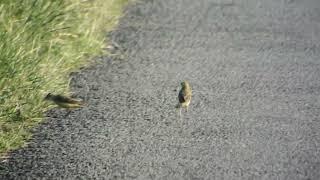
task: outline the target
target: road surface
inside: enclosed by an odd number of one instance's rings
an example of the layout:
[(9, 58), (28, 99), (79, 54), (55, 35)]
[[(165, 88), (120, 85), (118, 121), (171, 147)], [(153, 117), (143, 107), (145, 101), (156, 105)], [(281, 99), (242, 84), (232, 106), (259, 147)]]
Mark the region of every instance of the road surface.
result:
[[(47, 120), (34, 130), (35, 135), (28, 146), (12, 153), (10, 158), (6, 163), (2, 163), (0, 179), (173, 179), (204, 179), (231, 180), (235, 179), (294, 180), (317, 180), (320, 176), (320, 17), (320, 4), (315, 0), (300, 1), (296, 0), (198, 0), (143, 0), (129, 6), (117, 29), (110, 34), (111, 39), (121, 47), (115, 55), (98, 58), (93, 65), (72, 76), (72, 90), (77, 96), (85, 99), (89, 103), (84, 109), (74, 111), (65, 118), (65, 111), (56, 109), (47, 113)], [(183, 80), (189, 80), (193, 89), (193, 98), (188, 112), (180, 118), (175, 108), (178, 92), (175, 91)]]

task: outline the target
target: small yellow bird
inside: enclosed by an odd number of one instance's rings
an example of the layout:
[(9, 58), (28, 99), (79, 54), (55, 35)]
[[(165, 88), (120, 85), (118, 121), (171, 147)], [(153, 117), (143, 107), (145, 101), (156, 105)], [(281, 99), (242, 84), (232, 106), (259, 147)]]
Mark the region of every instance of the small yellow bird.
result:
[(180, 91), (179, 90), (178, 98), (179, 102), (176, 106), (176, 108), (180, 108), (180, 117), (181, 115), (181, 109), (184, 108), (185, 108), (187, 112), (188, 110), (188, 108), (191, 101), (192, 92), (190, 84), (186, 81), (184, 81), (181, 83), (181, 87), (182, 87)]
[(59, 106), (59, 107), (69, 109), (79, 108), (84, 106), (85, 105), (84, 101), (77, 99), (75, 99), (67, 97), (60, 95), (54, 95), (50, 93), (43, 99), (48, 100), (49, 100), (53, 102)]

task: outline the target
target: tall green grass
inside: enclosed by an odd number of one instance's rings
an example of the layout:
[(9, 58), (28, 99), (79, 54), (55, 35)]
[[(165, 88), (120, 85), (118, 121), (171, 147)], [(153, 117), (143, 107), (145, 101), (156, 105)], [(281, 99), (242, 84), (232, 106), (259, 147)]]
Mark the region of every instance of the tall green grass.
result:
[(45, 94), (49, 92), (61, 93), (65, 94), (68, 93), (68, 74), (80, 67), (85, 65), (91, 57), (100, 53), (105, 43), (105, 32), (115, 26), (120, 15), (122, 7), (129, 0), (56, 0), (52, 1), (44, 0), (0, 0), (0, 154), (16, 148), (22, 146), (25, 140), (31, 136), (29, 132), (30, 128), (40, 121), (44, 112), (48, 109), (48, 104), (43, 101)]

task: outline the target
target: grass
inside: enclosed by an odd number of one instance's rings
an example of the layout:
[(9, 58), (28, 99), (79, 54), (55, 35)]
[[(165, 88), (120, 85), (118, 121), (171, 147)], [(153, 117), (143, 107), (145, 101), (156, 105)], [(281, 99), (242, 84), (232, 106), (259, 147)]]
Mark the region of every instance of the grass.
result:
[(53, 1), (41, 0), (0, 0), (0, 154), (13, 150), (24, 145), (27, 139), (31, 138), (30, 128), (39, 123), (42, 119), (43, 113), (48, 110), (49, 106), (42, 98), (49, 92), (68, 94), (69, 73), (88, 63), (88, 60), (92, 57), (102, 53), (102, 49), (105, 45), (105, 32), (111, 30), (117, 23), (118, 18), (120, 17), (122, 8), (129, 0), (57, 0)]

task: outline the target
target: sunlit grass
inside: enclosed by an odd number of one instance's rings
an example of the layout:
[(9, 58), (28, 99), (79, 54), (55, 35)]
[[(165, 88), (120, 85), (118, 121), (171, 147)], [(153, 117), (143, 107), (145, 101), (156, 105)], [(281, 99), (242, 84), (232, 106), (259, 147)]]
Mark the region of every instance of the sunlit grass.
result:
[(0, 154), (16, 148), (22, 146), (25, 140), (32, 136), (29, 132), (30, 128), (42, 119), (43, 112), (48, 111), (48, 105), (43, 100), (44, 94), (51, 92), (67, 94), (68, 90), (69, 73), (86, 64), (90, 58), (102, 52), (102, 49), (105, 44), (105, 32), (112, 29), (116, 25), (123, 6), (129, 1), (127, 0), (57, 0), (53, 1), (41, 0), (0, 0)]

